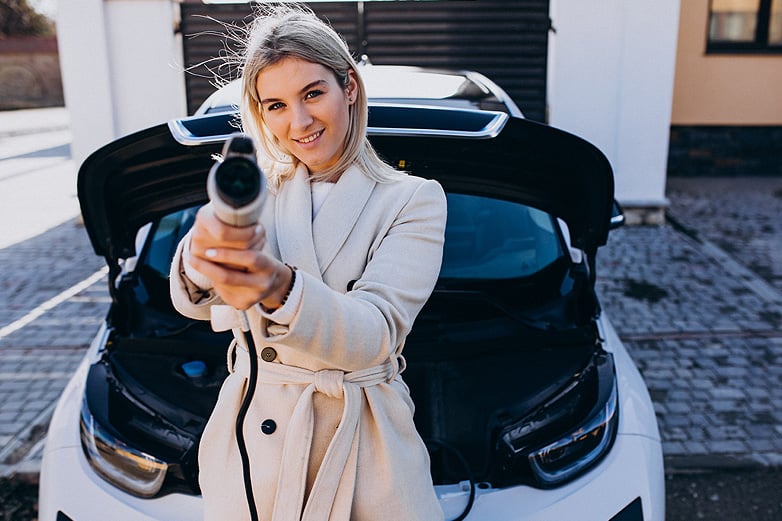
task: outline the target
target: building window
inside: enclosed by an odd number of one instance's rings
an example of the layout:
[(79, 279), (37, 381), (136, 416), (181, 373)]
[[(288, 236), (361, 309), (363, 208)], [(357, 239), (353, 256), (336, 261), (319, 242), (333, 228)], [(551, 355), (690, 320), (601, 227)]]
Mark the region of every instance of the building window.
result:
[(707, 51), (716, 53), (733, 52), (762, 53), (767, 52), (782, 52), (782, 0), (710, 0), (709, 25)]

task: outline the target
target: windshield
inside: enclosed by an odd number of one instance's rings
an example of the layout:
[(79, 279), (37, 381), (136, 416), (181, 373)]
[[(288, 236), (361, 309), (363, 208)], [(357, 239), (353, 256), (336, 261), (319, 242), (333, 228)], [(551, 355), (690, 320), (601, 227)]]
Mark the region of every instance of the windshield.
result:
[[(448, 193), (448, 212), (443, 261), (440, 277), (450, 279), (507, 279), (531, 276), (548, 266), (562, 256), (563, 251), (554, 219), (547, 213), (516, 202), (466, 194)], [(164, 216), (153, 230), (141, 263), (163, 277), (168, 277), (171, 260), (178, 243), (192, 225), (197, 208), (190, 208)]]
[(554, 227), (554, 220), (545, 212), (514, 202), (473, 195), (448, 194), (448, 218), (445, 237), (444, 256), (440, 278), (494, 279), (513, 278), (529, 276), (543, 269), (562, 255), (562, 249)]
[(145, 250), (142, 254), (143, 259), (142, 264), (163, 277), (168, 277), (171, 264), (177, 245), (193, 224), (198, 207), (194, 207), (175, 212), (160, 219), (157, 226), (153, 228), (151, 238), (147, 241)]

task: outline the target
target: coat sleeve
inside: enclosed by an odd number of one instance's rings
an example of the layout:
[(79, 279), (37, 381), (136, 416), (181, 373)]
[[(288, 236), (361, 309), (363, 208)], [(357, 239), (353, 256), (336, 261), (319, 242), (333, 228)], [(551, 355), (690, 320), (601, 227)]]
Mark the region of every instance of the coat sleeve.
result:
[(303, 293), (298, 313), (287, 327), (263, 327), (261, 333), (266, 341), (284, 344), (291, 348), (303, 351), (321, 360), (327, 365), (347, 371), (353, 371), (382, 363), (404, 343), (416, 317), (431, 294), (438, 277), (442, 260), (447, 207), (444, 192), (437, 182), (429, 180), (420, 183), (396, 215), (384, 235), (376, 239), (364, 272), (349, 292), (344, 294), (332, 289), (312, 275), (299, 271), (303, 281)]
[(200, 287), (189, 278), (185, 271), (183, 254), (185, 245), (189, 245), (189, 232), (180, 242), (173, 257), (169, 279), (171, 300), (176, 310), (187, 317), (200, 320), (211, 320), (210, 306), (224, 303), (213, 289), (204, 289)]

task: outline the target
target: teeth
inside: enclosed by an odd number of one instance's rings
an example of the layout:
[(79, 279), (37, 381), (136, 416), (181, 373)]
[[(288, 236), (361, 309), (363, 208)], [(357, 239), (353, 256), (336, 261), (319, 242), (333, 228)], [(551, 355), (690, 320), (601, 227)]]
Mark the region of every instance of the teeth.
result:
[(319, 137), (321, 135), (322, 131), (320, 131), (306, 138), (299, 140), (300, 143), (309, 143), (313, 141)]

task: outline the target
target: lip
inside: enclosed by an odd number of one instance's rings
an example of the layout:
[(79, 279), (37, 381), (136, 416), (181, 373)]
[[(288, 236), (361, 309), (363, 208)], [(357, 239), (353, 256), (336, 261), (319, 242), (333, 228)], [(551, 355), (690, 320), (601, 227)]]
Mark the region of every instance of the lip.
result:
[[(317, 142), (322, 136), (324, 132), (324, 128), (319, 130), (301, 138), (297, 139), (293, 139), (298, 145), (303, 146), (310, 146)], [(308, 139), (310, 141), (304, 141)]]

